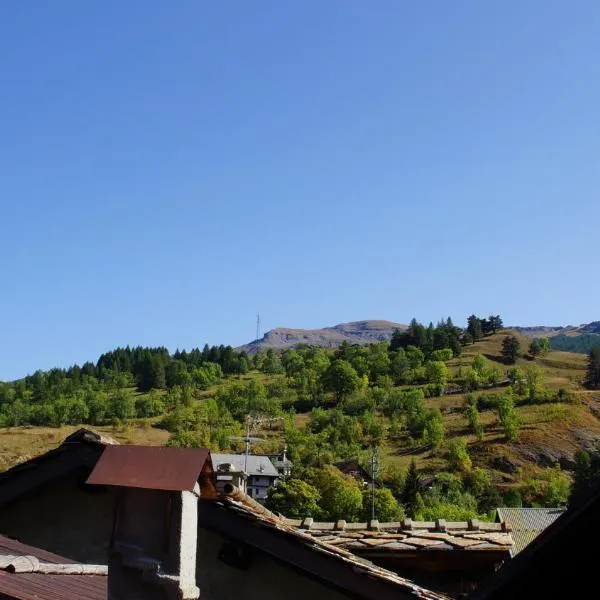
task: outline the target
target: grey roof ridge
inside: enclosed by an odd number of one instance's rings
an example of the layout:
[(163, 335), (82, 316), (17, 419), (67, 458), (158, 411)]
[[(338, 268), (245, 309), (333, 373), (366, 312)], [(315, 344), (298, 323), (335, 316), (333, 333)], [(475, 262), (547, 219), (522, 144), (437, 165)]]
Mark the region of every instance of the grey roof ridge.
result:
[(361, 522), (348, 522), (344, 520), (325, 522), (316, 522), (310, 516), (303, 519), (292, 519), (281, 517), (287, 525), (301, 529), (317, 531), (339, 531), (350, 530), (354, 531), (369, 530), (373, 531), (400, 530), (424, 530), (444, 532), (455, 530), (462, 530), (501, 533), (507, 533), (511, 531), (510, 525), (505, 521), (498, 523), (483, 521), (476, 519), (471, 519), (467, 521), (447, 521), (443, 519), (437, 519), (433, 521), (416, 521), (408, 518), (401, 521), (389, 522), (380, 522), (376, 520)]

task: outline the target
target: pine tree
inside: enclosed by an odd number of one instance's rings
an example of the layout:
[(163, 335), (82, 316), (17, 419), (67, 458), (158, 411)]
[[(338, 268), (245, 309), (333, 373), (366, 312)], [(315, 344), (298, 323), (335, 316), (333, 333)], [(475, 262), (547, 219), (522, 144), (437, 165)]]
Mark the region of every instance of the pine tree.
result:
[(420, 488), (419, 476), (415, 460), (413, 459), (409, 468), (401, 498), (402, 502), (405, 506), (408, 514), (412, 515), (413, 511), (414, 511), (416, 499)]
[(504, 338), (502, 346), (502, 354), (506, 360), (510, 363), (514, 363), (520, 354), (520, 343), (516, 336), (512, 335)]
[(468, 317), (468, 321), (467, 330), (470, 334), (473, 341), (477, 341), (483, 337), (483, 334), (481, 321), (476, 315), (472, 315)]
[(600, 388), (600, 346), (599, 346), (589, 351), (587, 371), (585, 382), (586, 386), (592, 389), (596, 389)]

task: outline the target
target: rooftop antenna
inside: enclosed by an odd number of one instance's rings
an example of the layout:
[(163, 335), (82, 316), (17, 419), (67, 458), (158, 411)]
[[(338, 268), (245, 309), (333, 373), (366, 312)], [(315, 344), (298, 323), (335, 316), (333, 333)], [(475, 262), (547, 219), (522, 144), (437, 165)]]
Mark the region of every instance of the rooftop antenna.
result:
[(251, 436), (252, 431), (264, 423), (271, 422), (279, 420), (283, 420), (283, 417), (274, 417), (270, 418), (262, 417), (254, 417), (249, 414), (246, 417), (246, 434), (244, 437), (236, 436), (230, 436), (230, 440), (245, 441), (245, 449), (244, 472), (247, 472), (248, 457), (250, 453), (250, 442), (264, 441), (264, 438), (256, 437)]
[(371, 520), (375, 521), (375, 481), (379, 474), (379, 447), (373, 447), (372, 451), (371, 460), (371, 493), (372, 499), (371, 506)]
[(244, 473), (247, 473), (247, 469), (248, 457), (250, 453), (250, 443), (252, 442), (263, 441), (264, 438), (254, 437), (250, 435), (252, 427), (253, 421), (251, 415), (247, 415), (246, 420), (246, 435), (242, 437), (238, 436), (230, 436), (229, 439), (237, 441), (245, 441), (245, 446)]
[(260, 339), (260, 315), (261, 314), (257, 313), (256, 330), (256, 340)]

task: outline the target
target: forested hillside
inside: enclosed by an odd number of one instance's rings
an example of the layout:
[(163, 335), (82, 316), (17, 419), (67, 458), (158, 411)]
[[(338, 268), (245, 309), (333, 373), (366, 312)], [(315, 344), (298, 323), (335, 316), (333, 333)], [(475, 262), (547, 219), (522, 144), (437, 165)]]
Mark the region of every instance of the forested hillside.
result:
[(586, 333), (578, 335), (558, 335), (551, 338), (550, 342), (552, 349), (572, 352), (585, 353), (589, 353), (593, 348), (600, 347), (600, 334), (594, 333)]
[(102, 355), (97, 362), (32, 374), (22, 380), (0, 384), (0, 443), (5, 467), (55, 444), (66, 428), (87, 424), (127, 442), (209, 447), (216, 451), (241, 451), (244, 443), (231, 439), (244, 434), (248, 414), (274, 420), (256, 433), (265, 439), (253, 447), (254, 453), (280, 451), (285, 443), (295, 465), (293, 477), (271, 496), (271, 507), (291, 516), (356, 519), (369, 516), (370, 500), (360, 485), (331, 468), (337, 460), (355, 458), (368, 469), (374, 452), (379, 452), (377, 516), (381, 521), (407, 514), (423, 519), (484, 517), (497, 505), (556, 505), (567, 501), (578, 450), (594, 451), (600, 431), (599, 411), (600, 351), (582, 355), (551, 351), (547, 339), (532, 340), (503, 328), (499, 315), (483, 319), (471, 315), (466, 329), (457, 328), (450, 319), (425, 326), (413, 320), (405, 331), (396, 331), (390, 341), (359, 346), (344, 344), (335, 350), (305, 346), (278, 352), (271, 349), (251, 356), (223, 345), (170, 353), (164, 348), (120, 348)]

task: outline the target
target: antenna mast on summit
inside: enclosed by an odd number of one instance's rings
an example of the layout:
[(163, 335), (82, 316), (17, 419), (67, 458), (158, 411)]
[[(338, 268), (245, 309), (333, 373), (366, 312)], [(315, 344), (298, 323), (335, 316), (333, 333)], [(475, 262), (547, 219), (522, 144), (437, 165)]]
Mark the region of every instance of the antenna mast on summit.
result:
[(258, 340), (260, 337), (260, 315), (261, 314), (257, 313), (256, 330), (256, 338), (254, 339)]

